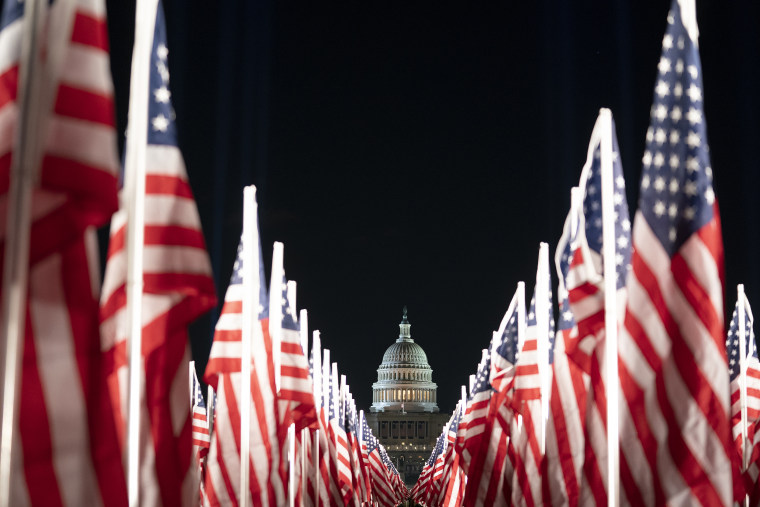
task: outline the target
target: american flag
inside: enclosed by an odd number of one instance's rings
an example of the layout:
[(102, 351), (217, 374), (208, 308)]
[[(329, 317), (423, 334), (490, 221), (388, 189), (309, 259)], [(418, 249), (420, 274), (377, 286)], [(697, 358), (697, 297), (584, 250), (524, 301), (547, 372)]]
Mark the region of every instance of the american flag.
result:
[(485, 348), (482, 352), (481, 360), (477, 367), (475, 381), (469, 394), (464, 416), (460, 425), (462, 437), (457, 440), (458, 453), (463, 457), (460, 465), (468, 476), (473, 477), (479, 474), (479, 470), (482, 464), (479, 458), (487, 438), (486, 429), (488, 421), (490, 399), (494, 391), (489, 382), (491, 367), (491, 357)]
[(336, 465), (337, 476), (333, 475), (333, 480), (338, 485), (344, 504), (348, 503), (352, 495), (352, 475), (348, 443), (343, 421), (341, 417), (340, 396), (338, 385), (337, 363), (329, 364), (329, 355), (323, 359), (323, 370), (326, 380), (325, 403), (327, 407), (327, 429), (330, 440), (330, 452)]
[[(81, 0), (73, 3), (71, 11), (63, 1), (44, 2), (38, 7), (48, 10), (46, 32), (41, 39), (39, 55), (48, 55), (44, 61), (38, 57), (36, 77), (45, 76), (42, 93), (49, 91), (54, 103), (41, 107), (41, 118), (21, 118), (17, 98), (20, 64), (20, 56), (24, 2), (4, 2), (0, 27), (0, 167), (0, 210), (0, 221), (6, 224), (9, 195), (11, 156), (15, 156), (16, 130), (28, 123), (39, 138), (42, 151), (39, 185), (33, 189), (25, 336), (22, 345), (24, 367), (20, 375), (16, 456), (12, 469), (11, 505), (95, 504), (127, 505), (125, 475), (106, 382), (98, 325), (97, 273), (90, 270), (97, 265), (98, 251), (93, 228), (105, 224), (117, 207), (118, 167), (112, 83), (110, 73), (105, 2)], [(3, 227), (0, 243), (4, 254), (7, 242)], [(41, 97), (29, 96), (28, 100), (41, 101)]]
[[(165, 23), (162, 6), (158, 3), (151, 54), (150, 93), (148, 108), (149, 123), (145, 161), (146, 181), (143, 269), (142, 326), (143, 383), (141, 397), (141, 425), (143, 433), (140, 462), (140, 496), (144, 503), (161, 502), (165, 504), (189, 503), (183, 485), (186, 475), (195, 473), (195, 464), (185, 458), (191, 450), (190, 430), (192, 419), (188, 396), (174, 387), (181, 380), (184, 387), (190, 352), (187, 331), (188, 324), (217, 304), (208, 255), (196, 206), (176, 139), (176, 127), (170, 99)], [(122, 195), (122, 205), (111, 222), (110, 242), (101, 302), (101, 321), (102, 347), (112, 365), (109, 382), (114, 400), (118, 405), (115, 415), (126, 454), (127, 449), (124, 437), (128, 388), (126, 384), (128, 371), (126, 293), (128, 257), (126, 248), (127, 218), (127, 195)]]
[(359, 431), (359, 423), (355, 405), (350, 397), (347, 395), (344, 401), (345, 412), (347, 416), (346, 425), (346, 431), (351, 461), (352, 487), (354, 493), (354, 497), (353, 501), (360, 504), (362, 502), (369, 502), (369, 493), (368, 482), (365, 482), (365, 475), (363, 469), (363, 462), (361, 456), (361, 446), (358, 439)]
[[(753, 317), (749, 303), (742, 291), (736, 303), (726, 340), (726, 346), (729, 368), (731, 395), (731, 415), (733, 440), (741, 456), (745, 454), (751, 455), (751, 449), (745, 446), (742, 435), (741, 365), (740, 326), (744, 326), (745, 346), (744, 354), (745, 360), (745, 393), (746, 419), (748, 427), (748, 441), (752, 442), (752, 436), (757, 429), (757, 423), (760, 418), (760, 364), (753, 326)], [(740, 324), (739, 309), (740, 305), (744, 305), (744, 320)]]
[[(312, 380), (309, 374), (309, 365), (301, 344), (300, 327), (297, 320), (295, 302), (291, 300), (294, 291), (289, 291), (289, 282), (285, 279), (283, 266), (273, 267), (273, 278), (270, 290), (271, 294), (279, 294), (279, 297), (272, 297), (270, 301), (270, 334), (275, 344), (279, 343), (281, 348), (280, 373), (280, 387), (278, 395), (280, 406), (281, 424), (286, 426), (294, 422), (297, 431), (317, 422)], [(281, 283), (276, 284), (274, 278), (276, 270), (282, 274)], [(279, 326), (275, 325), (275, 315), (281, 315)], [(282, 256), (276, 256), (281, 263)]]
[(560, 317), (553, 352), (553, 369), (551, 394), (547, 430), (545, 487), (549, 491), (544, 495), (552, 505), (564, 504), (574, 506), (579, 503), (579, 488), (584, 460), (585, 439), (584, 432), (586, 401), (586, 394), (589, 384), (589, 376), (567, 357), (566, 350), (579, 337), (573, 314), (570, 308), (565, 280), (568, 275), (573, 256), (575, 237), (572, 224), (578, 221), (578, 209), (573, 209), (568, 213), (561, 238), (559, 239), (555, 256), (555, 263), (559, 279), (558, 290)]
[[(554, 339), (554, 320), (548, 256), (548, 249), (544, 243), (540, 251), (534, 293), (528, 310), (526, 336), (517, 359), (513, 393), (511, 400), (514, 411), (522, 416), (522, 429), (517, 432), (513, 430), (509, 444), (514, 450), (511, 454), (515, 456), (514, 466), (515, 470), (512, 486), (513, 501), (517, 502), (520, 496), (528, 503), (540, 504), (542, 496), (542, 480), (541, 476), (543, 455), (542, 443), (544, 439), (543, 426), (543, 415), (548, 406), (549, 392), (542, 392), (543, 375), (549, 375)], [(546, 297), (543, 307), (547, 312), (544, 316), (537, 314), (542, 305), (537, 305), (538, 297)], [(547, 347), (547, 357), (541, 358), (539, 353), (541, 349), (540, 344), (541, 340)], [(540, 323), (546, 326), (547, 336), (540, 336)], [(518, 427), (513, 417), (512, 428)]]
[(382, 448), (378, 440), (372, 433), (367, 425), (367, 430), (363, 437), (366, 445), (369, 464), (369, 468), (374, 500), (380, 505), (390, 507), (396, 505), (394, 489), (390, 479), (389, 473), (387, 468), (383, 461), (382, 454)]
[[(616, 299), (620, 302), (617, 307), (622, 310), (626, 292), (625, 286), (630, 267), (631, 248), (630, 221), (625, 192), (625, 185), (613, 120), (608, 110), (602, 110), (599, 115), (590, 140), (587, 160), (581, 175), (580, 192), (582, 198), (576, 234), (573, 240), (574, 248), (566, 276), (569, 309), (576, 323), (578, 337), (567, 342), (566, 355), (589, 378), (584, 417), (584, 462), (580, 496), (581, 502), (606, 503), (607, 485), (606, 393), (605, 388), (606, 365), (605, 356), (605, 282), (603, 269), (602, 208), (603, 182), (608, 180), (601, 174), (606, 164), (602, 157), (610, 157), (613, 214)], [(611, 154), (602, 153), (603, 139), (608, 133), (611, 137)]]
[(202, 390), (195, 371), (194, 362), (191, 362), (192, 374), (192, 379), (190, 389), (192, 400), (192, 441), (194, 448), (194, 455), (199, 463), (202, 463), (208, 453), (210, 445), (210, 436), (207, 411), (205, 402), (202, 394)]
[[(217, 389), (217, 402), (205, 483), (212, 505), (239, 502), (241, 406), (240, 389), (243, 289), (243, 245), (241, 240), (221, 314), (217, 323), (209, 361), (204, 376), (205, 381)], [(280, 503), (285, 501), (284, 481), (280, 459), (282, 443), (278, 434), (279, 420), (275, 394), (274, 369), (272, 358), (272, 344), (268, 331), (268, 296), (265, 289), (260, 240), (256, 224), (256, 240), (259, 253), (259, 265), (253, 269), (259, 274), (258, 286), (259, 296), (258, 323), (252, 335), (253, 372), (251, 378), (251, 422), (249, 470), (250, 470), (249, 499), (255, 503)]]
[(628, 503), (639, 505), (660, 505), (671, 502), (711, 505), (732, 504), (732, 444), (730, 418), (730, 393), (723, 320), (723, 252), (718, 209), (713, 189), (702, 100), (701, 66), (696, 43), (696, 11), (693, 2), (673, 0), (668, 17), (643, 161), (639, 207), (634, 220), (632, 270), (628, 280), (628, 298), (619, 349), (621, 386), (628, 406), (621, 409), (621, 480)]
[(448, 446), (444, 466), (444, 488), (439, 496), (441, 505), (456, 507), (461, 504), (464, 494), (465, 485), (464, 474), (459, 464), (460, 460), (459, 454), (455, 451), (459, 425), (461, 419), (463, 415), (464, 409), (463, 401), (459, 401), (452, 415), (452, 419), (447, 436)]

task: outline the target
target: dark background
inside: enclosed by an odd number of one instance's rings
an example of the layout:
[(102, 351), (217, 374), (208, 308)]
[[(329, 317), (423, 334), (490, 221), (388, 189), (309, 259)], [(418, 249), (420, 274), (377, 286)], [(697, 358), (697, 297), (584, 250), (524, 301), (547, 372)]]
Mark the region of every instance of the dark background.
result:
[[(382, 353), (397, 338), (402, 306), (408, 305), (413, 338), (425, 349), (437, 383), (441, 410), (450, 411), (498, 324), (520, 279), (532, 292), (539, 241), (549, 242), (552, 256), (569, 204), (569, 189), (577, 183), (599, 107), (610, 107), (616, 120), (631, 212), (635, 212), (645, 136), (669, 1), (490, 2), (486, 5), (395, 2), (320, 3), (299, 1), (229, 0), (219, 3), (166, 1), (172, 91), (181, 146), (203, 221), (220, 301), (228, 282), (242, 225), (242, 186), (252, 183), (258, 187), (260, 225), (267, 269), (273, 240), (284, 241), (286, 274), (298, 282), (298, 308), (308, 308), (310, 329), (319, 329), (360, 405), (367, 410)], [(717, 194), (723, 219), (727, 278), (726, 307), (733, 307), (736, 283), (745, 282), (749, 300), (760, 306), (760, 207), (758, 203), (759, 166), (760, 12), (757, 1), (697, 1), (706, 117)], [(126, 129), (128, 85), (134, 26), (134, 4), (111, 0), (108, 5), (119, 129)], [(191, 330), (194, 354), (203, 373), (218, 312), (199, 320)]]

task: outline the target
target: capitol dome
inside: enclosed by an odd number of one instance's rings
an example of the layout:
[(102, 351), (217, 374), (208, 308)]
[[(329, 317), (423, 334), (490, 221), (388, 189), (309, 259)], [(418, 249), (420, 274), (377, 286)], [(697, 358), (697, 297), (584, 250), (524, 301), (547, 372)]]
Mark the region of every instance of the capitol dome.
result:
[(398, 339), (386, 350), (381, 364), (378, 369), (378, 381), (373, 384), (373, 403), (370, 410), (374, 412), (399, 411), (404, 412), (438, 412), (437, 399), (437, 385), (432, 382), (432, 369), (428, 363), (427, 357), (424, 351), (411, 337), (406, 307), (404, 307), (403, 318), (399, 325), (400, 331)]

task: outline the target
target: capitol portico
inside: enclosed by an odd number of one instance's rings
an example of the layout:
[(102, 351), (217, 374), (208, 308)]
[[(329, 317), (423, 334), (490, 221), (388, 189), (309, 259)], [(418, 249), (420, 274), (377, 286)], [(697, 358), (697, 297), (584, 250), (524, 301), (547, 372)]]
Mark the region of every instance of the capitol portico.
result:
[(373, 402), (366, 416), (368, 423), (387, 451), (407, 485), (411, 486), (417, 479), (425, 461), (430, 455), (437, 439), (450, 416), (439, 412), (437, 401), (437, 386), (432, 379), (433, 371), (421, 346), (412, 340), (406, 306), (404, 308), (403, 317), (399, 327), (399, 337), (388, 348), (378, 369), (378, 380), (373, 385)]

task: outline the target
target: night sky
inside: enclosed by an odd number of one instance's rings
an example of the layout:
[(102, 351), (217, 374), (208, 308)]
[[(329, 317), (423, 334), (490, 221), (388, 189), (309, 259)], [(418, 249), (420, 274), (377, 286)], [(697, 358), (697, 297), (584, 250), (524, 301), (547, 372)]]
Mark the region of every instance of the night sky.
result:
[[(201, 213), (220, 300), (228, 283), (242, 224), (242, 187), (257, 184), (261, 233), (268, 270), (272, 241), (284, 242), (286, 276), (298, 282), (298, 308), (308, 309), (310, 329), (319, 329), (362, 409), (371, 404), (371, 385), (385, 349), (396, 340), (403, 305), (408, 305), (413, 339), (427, 352), (442, 410), (450, 411), (504, 313), (519, 280), (525, 281), (529, 298), (534, 283), (539, 241), (549, 242), (552, 257), (569, 205), (570, 187), (577, 184), (599, 107), (610, 107), (616, 121), (631, 213), (635, 212), (645, 138), (669, 1), (491, 2), (486, 6), (407, 2), (365, 2), (342, 5), (299, 1), (227, 0), (222, 5), (166, 1), (172, 94), (181, 146)], [(726, 249), (727, 307), (734, 307), (736, 283), (745, 283), (750, 302), (760, 309), (760, 206), (758, 202), (760, 127), (760, 6), (748, 1), (698, 1), (706, 121)], [(108, 4), (119, 129), (125, 130), (134, 9), (112, 0)], [(191, 331), (194, 356), (203, 372), (217, 313), (197, 321)]]

